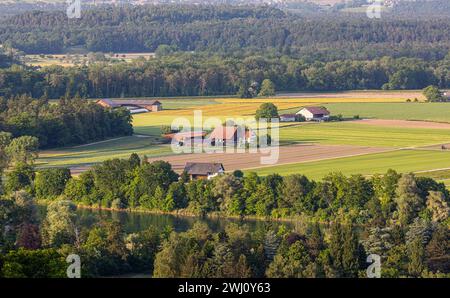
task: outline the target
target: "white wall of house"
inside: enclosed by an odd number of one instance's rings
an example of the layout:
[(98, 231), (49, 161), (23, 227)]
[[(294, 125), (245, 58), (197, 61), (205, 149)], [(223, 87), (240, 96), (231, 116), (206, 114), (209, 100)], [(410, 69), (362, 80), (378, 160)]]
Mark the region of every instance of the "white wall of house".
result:
[(296, 113), (296, 114), (301, 115), (305, 118), (306, 121), (312, 121), (312, 120), (316, 121), (320, 121), (329, 119), (329, 115), (324, 115), (321, 117), (315, 117), (313, 113), (312, 113), (308, 110), (304, 108), (303, 109)]
[(303, 109), (296, 113), (296, 114), (301, 115), (305, 118), (305, 120), (309, 121), (313, 120), (314, 116), (310, 111), (304, 108)]
[(224, 173), (224, 172), (223, 170), (219, 170), (219, 172), (211, 174), (207, 176), (207, 180), (209, 180), (217, 176), (225, 174)]
[(127, 108), (130, 112), (130, 114), (146, 113), (150, 111), (148, 110), (143, 108), (131, 109), (127, 107)]

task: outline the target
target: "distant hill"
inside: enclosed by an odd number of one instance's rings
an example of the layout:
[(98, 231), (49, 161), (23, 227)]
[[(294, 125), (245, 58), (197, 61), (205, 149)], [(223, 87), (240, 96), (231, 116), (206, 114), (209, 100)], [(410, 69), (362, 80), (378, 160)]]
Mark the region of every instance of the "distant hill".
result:
[(433, 18), (418, 20), (413, 16), (406, 20), (384, 17), (380, 20), (371, 20), (362, 14), (341, 14), (335, 11), (333, 16), (307, 15), (299, 16), (288, 11), (269, 6), (185, 5), (148, 5), (140, 7), (133, 6), (117, 7), (106, 6), (83, 11), (82, 18), (78, 20), (68, 19), (65, 12), (34, 11), (20, 14), (0, 22), (0, 43), (4, 43), (30, 54), (51, 53), (49, 54), (64, 53), (66, 49), (76, 46), (82, 47), (91, 52), (155, 52), (160, 45), (169, 45), (180, 51), (207, 51), (227, 53), (246, 50), (257, 51), (272, 51), (289, 55), (319, 55), (330, 60), (342, 57), (359, 57), (368, 59), (384, 56), (397, 56), (420, 57), (426, 59), (435, 59), (447, 55), (450, 41), (450, 18), (444, 21)]
[(389, 13), (398, 17), (412, 17), (410, 16), (419, 17), (450, 17), (450, 0), (420, 0), (414, 1), (408, 0), (410, 1), (404, 1), (396, 2), (391, 11)]

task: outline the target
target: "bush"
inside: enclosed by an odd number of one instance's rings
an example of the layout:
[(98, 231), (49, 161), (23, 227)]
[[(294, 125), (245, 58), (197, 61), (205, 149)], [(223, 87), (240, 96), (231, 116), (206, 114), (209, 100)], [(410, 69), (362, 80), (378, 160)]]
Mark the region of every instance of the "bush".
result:
[(305, 122), (306, 120), (306, 119), (303, 115), (297, 114), (296, 117), (296, 121), (299, 122)]
[(54, 249), (30, 250), (20, 249), (16, 251), (10, 251), (3, 259), (3, 264), (0, 275), (6, 278), (60, 278), (67, 277), (66, 272), (67, 264), (62, 256)]
[(177, 132), (177, 131), (171, 129), (171, 126), (167, 125), (163, 125), (159, 128), (161, 129), (161, 133), (164, 135), (165, 134), (169, 134)]
[(35, 182), (35, 188), (36, 196), (41, 199), (54, 199), (63, 193), (65, 189), (67, 183), (71, 177), (70, 169), (64, 168), (53, 168), (39, 171), (36, 176)]
[(344, 119), (344, 118), (342, 114), (337, 114), (339, 115), (333, 115), (329, 117), (329, 121), (343, 121)]
[(120, 199), (116, 199), (112, 201), (111, 204), (111, 208), (114, 209), (118, 210), (123, 209), (123, 205)]

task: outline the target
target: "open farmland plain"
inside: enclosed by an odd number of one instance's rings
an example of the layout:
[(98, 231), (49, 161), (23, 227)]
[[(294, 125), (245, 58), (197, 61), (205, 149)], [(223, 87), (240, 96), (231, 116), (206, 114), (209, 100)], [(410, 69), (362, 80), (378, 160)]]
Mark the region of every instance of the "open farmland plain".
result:
[[(255, 171), (262, 175), (273, 173), (285, 174), (300, 173), (319, 179), (328, 173), (334, 171), (341, 171), (345, 174), (354, 174), (359, 173), (367, 175), (383, 172), (390, 168), (400, 171), (422, 172), (445, 168), (450, 168), (450, 151), (442, 150), (441, 144), (450, 144), (450, 124), (442, 122), (450, 122), (450, 103), (414, 103), (405, 101), (414, 97), (423, 102), (420, 92), (415, 91), (405, 92), (363, 92), (285, 94), (272, 98), (241, 99), (237, 98), (175, 98), (161, 99), (164, 109), (160, 112), (133, 115), (135, 135), (80, 147), (65, 148), (41, 152), (38, 165), (43, 167), (54, 166), (69, 166), (77, 173), (85, 170), (97, 162), (112, 158), (127, 158), (133, 151), (152, 160), (163, 159), (173, 163), (176, 170), (180, 171), (186, 161), (211, 161), (224, 163), (225, 168), (230, 171), (238, 169)], [(266, 102), (272, 102), (278, 107), (280, 114), (295, 112), (306, 106), (326, 106), (333, 115), (341, 114), (346, 118), (351, 118), (355, 115), (371, 120), (357, 120), (323, 123), (280, 123), (280, 158), (278, 164), (273, 166), (260, 166), (259, 155), (206, 154), (186, 155), (173, 155), (169, 144), (161, 144), (161, 125), (170, 125), (175, 118), (182, 117), (193, 123), (194, 111), (201, 110), (204, 121), (210, 117), (217, 117), (224, 121), (228, 118), (252, 118), (260, 105)], [(436, 177), (444, 181), (446, 177)]]

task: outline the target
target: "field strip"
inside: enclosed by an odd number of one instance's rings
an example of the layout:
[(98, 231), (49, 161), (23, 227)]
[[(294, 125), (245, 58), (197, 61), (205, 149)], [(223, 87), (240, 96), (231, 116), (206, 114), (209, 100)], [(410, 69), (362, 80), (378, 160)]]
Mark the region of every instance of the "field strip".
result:
[(109, 142), (121, 139), (127, 137), (125, 136), (122, 137), (114, 138), (101, 141), (86, 144), (70, 147), (69, 149), (81, 148), (95, 145)]
[(149, 161), (163, 160), (171, 163), (174, 170), (180, 173), (184, 168), (186, 162), (213, 162), (222, 163), (227, 171), (241, 170), (248, 169), (277, 166), (298, 163), (318, 161), (337, 158), (350, 157), (369, 154), (386, 152), (398, 150), (394, 148), (387, 148), (360, 146), (340, 145), (333, 145), (299, 144), (279, 147), (279, 157), (277, 163), (266, 165), (261, 164), (261, 158), (270, 156), (267, 154), (257, 153), (253, 154), (249, 153), (203, 153), (195, 154), (173, 155), (157, 158), (151, 158)]
[(354, 157), (368, 155), (372, 154), (389, 152), (402, 150), (400, 149), (393, 148), (389, 149), (386, 149), (385, 147), (385, 150), (374, 152), (357, 153), (353, 154), (345, 155), (334, 157), (328, 157), (317, 159), (306, 160), (297, 162), (278, 163), (274, 165), (266, 165), (257, 167), (249, 168), (245, 168), (245, 170), (258, 169), (269, 167), (296, 164), (324, 161), (329, 160), (337, 159)]
[[(448, 168), (441, 168), (429, 170), (419, 171), (413, 172), (416, 173), (430, 173), (434, 172), (443, 171), (450, 170), (450, 167), (446, 167)], [(447, 179), (442, 179), (445, 180)]]
[(424, 96), (420, 90), (404, 91), (385, 91), (381, 92), (378, 90), (368, 90), (366, 91), (352, 91), (330, 92), (280, 92), (276, 94), (276, 97), (281, 98), (316, 98), (331, 99), (335, 98), (352, 99), (357, 99), (361, 98), (368, 99), (375, 99), (400, 100), (404, 101), (408, 98), (416, 97), (420, 100), (424, 100)]
[[(242, 170), (276, 166), (333, 159), (394, 151), (399, 149), (393, 148), (370, 147), (364, 146), (340, 145), (295, 144), (297, 145), (279, 146), (279, 157), (277, 163), (265, 165), (261, 164), (261, 157), (269, 157), (269, 154), (259, 153), (208, 153), (186, 154), (169, 155), (165, 156), (150, 158), (147, 160), (150, 162), (161, 160), (171, 163), (173, 169), (180, 174), (183, 170), (186, 162), (211, 162), (222, 163), (227, 171)], [(97, 163), (70, 167), (72, 174), (78, 174), (88, 170)]]
[(387, 127), (411, 128), (434, 129), (446, 129), (450, 130), (450, 123), (435, 122), (429, 121), (405, 120), (400, 120), (378, 119), (364, 119), (360, 120), (353, 120), (348, 122), (369, 125)]

